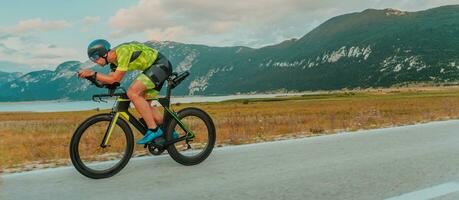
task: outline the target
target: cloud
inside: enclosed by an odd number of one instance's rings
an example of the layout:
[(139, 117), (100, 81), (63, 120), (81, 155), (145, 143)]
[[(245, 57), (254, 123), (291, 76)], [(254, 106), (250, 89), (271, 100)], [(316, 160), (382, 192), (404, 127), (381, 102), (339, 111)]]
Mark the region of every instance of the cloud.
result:
[[(113, 36), (121, 37), (130, 33), (143, 32), (147, 33), (150, 38), (155, 38), (159, 40), (176, 40), (189, 42), (204, 43), (209, 39), (221, 43), (231, 38), (237, 38), (238, 32), (243, 32), (243, 36), (254, 35), (251, 39), (260, 38), (260, 35), (254, 34), (260, 31), (277, 24), (277, 27), (271, 27), (277, 29), (285, 28), (282, 24), (287, 24), (287, 20), (293, 23), (299, 20), (292, 20), (293, 16), (290, 9), (296, 7), (296, 4), (304, 4), (299, 0), (290, 0), (290, 4), (279, 0), (253, 1), (236, 0), (229, 2), (205, 0), (199, 0), (195, 1), (187, 0), (141, 0), (137, 5), (127, 9), (121, 9), (114, 16), (109, 19), (109, 25), (116, 30)], [(296, 27), (304, 32), (307, 25), (303, 26), (299, 23)]]
[(24, 65), (31, 66), (32, 69), (44, 69), (42, 68), (54, 69), (54, 67), (64, 61), (73, 59), (76, 60), (79, 58), (80, 53), (75, 49), (59, 47), (55, 45), (46, 44), (38, 41), (21, 36), (11, 36), (6, 38), (0, 39), (0, 61), (7, 61)]
[[(47, 32), (67, 28), (71, 26), (72, 24), (64, 20), (51, 20), (49, 21), (39, 18), (20, 21), (16, 25), (9, 27), (0, 27), (0, 61), (16, 63), (22, 65), (31, 66), (31, 69), (41, 69), (45, 68), (52, 69), (63, 61), (80, 58), (79, 54), (75, 49), (60, 47), (54, 44), (49, 44), (41, 41), (33, 36), (38, 32)], [(96, 18), (84, 18), (89, 22), (97, 20)]]
[(0, 59), (0, 71), (7, 72), (16, 72), (27, 73), (31, 71), (32, 71), (30, 67), (30, 66), (25, 65), (12, 62), (8, 61), (1, 61)]
[(79, 22), (83, 25), (81, 26), (80, 27), (80, 32), (85, 33), (91, 31), (91, 25), (93, 25), (97, 23), (101, 20), (100, 16), (86, 16)]
[(294, 37), (301, 37), (313, 28), (331, 17), (351, 12), (359, 12), (368, 8), (394, 8), (412, 11), (444, 5), (457, 3), (457, 1), (445, 0), (350, 0), (346, 1), (324, 0), (239, 0), (226, 1), (204, 0), (140, 0), (136, 5), (118, 10), (115, 15), (109, 18), (109, 26), (113, 29), (112, 38), (121, 38), (141, 32), (146, 34), (148, 39), (165, 40), (172, 40), (182, 42), (216, 45), (240, 45), (261, 46), (278, 42)]
[(71, 26), (71, 24), (65, 20), (45, 21), (40, 18), (36, 18), (34, 19), (30, 19), (22, 21), (21, 21), (17, 24), (11, 27), (1, 28), (0, 26), (0, 32), (4, 33), (13, 34), (20, 34), (35, 31), (41, 31), (45, 32), (55, 30), (63, 29)]
[(85, 25), (89, 25), (99, 22), (101, 18), (99, 17), (101, 16), (86, 16), (83, 20), (83, 22)]

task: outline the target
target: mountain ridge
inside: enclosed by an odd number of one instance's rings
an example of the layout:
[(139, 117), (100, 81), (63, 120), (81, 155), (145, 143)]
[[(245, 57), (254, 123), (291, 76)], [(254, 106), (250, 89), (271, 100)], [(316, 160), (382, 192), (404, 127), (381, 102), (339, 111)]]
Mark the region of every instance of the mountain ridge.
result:
[[(300, 38), (286, 40), (278, 44), (257, 48), (240, 46), (228, 47), (214, 47), (196, 44), (187, 44), (170, 41), (148, 41), (144, 43), (157, 49), (170, 59), (175, 71), (181, 72), (187, 70), (191, 72), (191, 76), (173, 91), (176, 95), (222, 95), (242, 93), (260, 93), (272, 91), (298, 91), (331, 90), (347, 88), (389, 87), (396, 85), (431, 82), (440, 83), (455, 82), (459, 81), (459, 18), (459, 5), (451, 5), (415, 12), (410, 12), (393, 9), (376, 10), (372, 9), (342, 15), (331, 18)], [(7, 92), (0, 96), (0, 101), (11, 100), (49, 100), (57, 98), (65, 98), (75, 100), (86, 99), (97, 90), (90, 86), (86, 81), (78, 80), (74, 74), (79, 68), (92, 68), (101, 72), (107, 72), (106, 68), (95, 67), (91, 62), (68, 61), (57, 66), (55, 70), (23, 75), (28, 78), (19, 78), (0, 85), (0, 89)], [(126, 87), (139, 72), (129, 73), (123, 83)], [(32, 88), (48, 90), (50, 94), (34, 94)]]

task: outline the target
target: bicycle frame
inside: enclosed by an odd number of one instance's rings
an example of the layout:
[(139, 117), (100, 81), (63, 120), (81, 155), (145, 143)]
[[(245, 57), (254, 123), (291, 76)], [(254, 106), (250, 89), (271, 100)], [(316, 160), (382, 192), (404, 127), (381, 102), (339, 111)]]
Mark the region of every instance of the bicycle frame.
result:
[[(108, 142), (115, 126), (120, 116), (130, 123), (143, 135), (145, 135), (147, 131), (147, 127), (146, 127), (134, 116), (128, 111), (131, 101), (126, 94), (121, 94), (116, 100), (116, 104), (112, 110), (111, 114), (114, 116), (107, 129), (105, 133), (104, 137), (100, 146), (103, 148), (107, 147)], [(167, 128), (172, 119), (175, 119), (180, 127), (187, 133), (185, 136), (180, 137), (176, 139), (166, 141), (166, 142), (160, 146), (167, 146), (174, 143), (185, 140), (189, 140), (193, 138), (195, 134), (190, 130), (188, 126), (183, 123), (175, 112), (169, 108), (170, 106), (170, 90), (168, 85), (167, 95), (163, 98), (158, 98), (146, 99), (149, 101), (154, 100), (160, 103), (164, 109), (164, 121), (162, 127), (165, 132)]]

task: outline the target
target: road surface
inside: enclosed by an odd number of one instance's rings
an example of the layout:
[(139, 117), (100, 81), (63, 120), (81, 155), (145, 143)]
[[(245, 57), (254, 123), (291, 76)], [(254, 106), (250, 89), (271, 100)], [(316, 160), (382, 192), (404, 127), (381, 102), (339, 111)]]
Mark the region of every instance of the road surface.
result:
[(445, 121), (425, 124), (316, 137), (265, 143), (217, 148), (206, 161), (198, 165), (189, 167), (180, 165), (167, 156), (135, 158), (120, 173), (111, 178), (100, 180), (92, 180), (81, 175), (72, 167), (66, 167), (14, 174), (2, 175), (3, 183), (0, 187), (0, 199), (62, 199), (66, 200), (95, 199), (160, 199), (164, 200), (179, 199), (199, 200), (210, 199), (258, 199), (262, 200), (279, 199), (387, 199), (395, 200), (406, 199), (459, 199), (459, 121)]

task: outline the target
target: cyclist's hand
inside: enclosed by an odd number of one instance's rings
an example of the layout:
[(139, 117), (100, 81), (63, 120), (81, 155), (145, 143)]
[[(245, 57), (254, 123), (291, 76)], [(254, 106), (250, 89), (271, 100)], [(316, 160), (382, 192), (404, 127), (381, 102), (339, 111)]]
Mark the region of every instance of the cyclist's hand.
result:
[(77, 75), (79, 76), (77, 77), (84, 78), (94, 75), (92, 74), (96, 73), (91, 70), (87, 69), (83, 69), (79, 71)]

